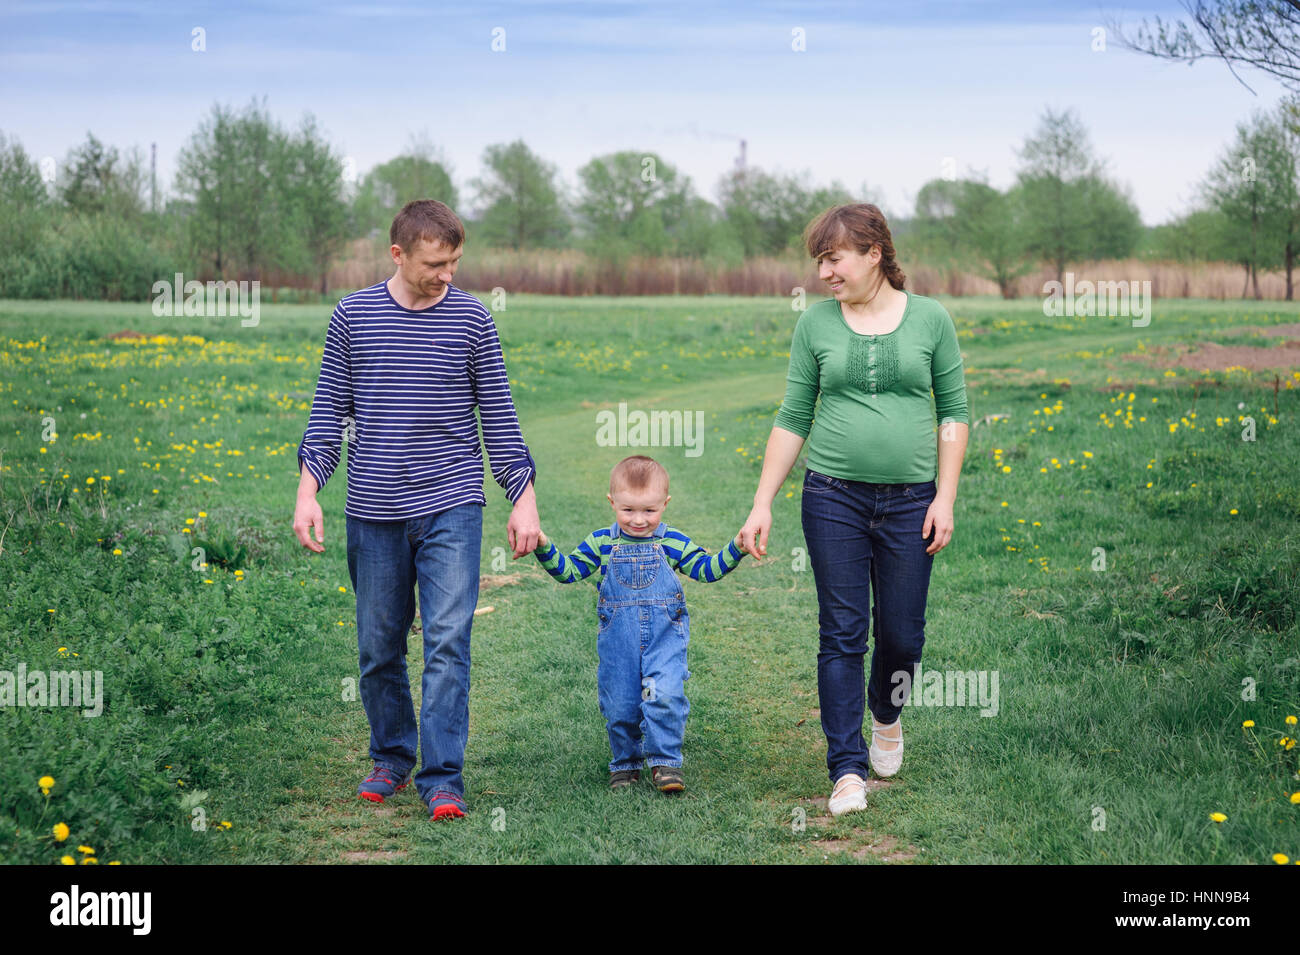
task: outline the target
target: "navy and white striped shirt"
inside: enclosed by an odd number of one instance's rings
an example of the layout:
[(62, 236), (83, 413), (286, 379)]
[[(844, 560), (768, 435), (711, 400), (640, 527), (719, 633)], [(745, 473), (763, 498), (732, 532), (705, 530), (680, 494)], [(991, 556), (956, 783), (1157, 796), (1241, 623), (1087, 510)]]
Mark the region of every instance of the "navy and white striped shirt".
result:
[(298, 457), (322, 489), (339, 463), (342, 443), (348, 441), (346, 515), (372, 521), (393, 521), (422, 516), (467, 503), (485, 504), (483, 458), (474, 411), (477, 405), (493, 477), (514, 503), (535, 477), (535, 465), (522, 436), (511, 394), (497, 329), (489, 311), (473, 296), (451, 285), (441, 302), (421, 310), (408, 310), (394, 301), (385, 281), (342, 298), (328, 323), (320, 376)]

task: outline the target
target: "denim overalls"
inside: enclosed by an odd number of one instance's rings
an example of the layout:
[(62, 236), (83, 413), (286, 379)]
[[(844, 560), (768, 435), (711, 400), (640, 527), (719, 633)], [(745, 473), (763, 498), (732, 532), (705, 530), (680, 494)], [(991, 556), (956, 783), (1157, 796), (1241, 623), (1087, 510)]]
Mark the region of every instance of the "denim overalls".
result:
[(612, 755), (610, 772), (641, 768), (644, 759), (652, 765), (682, 767), (682, 740), (689, 707), (683, 687), (689, 676), (686, 658), (690, 630), (683, 590), (663, 551), (662, 536), (645, 539), (622, 537), (616, 522), (610, 529), (611, 543), (605, 574), (598, 592), (598, 696), (601, 713), (605, 718)]

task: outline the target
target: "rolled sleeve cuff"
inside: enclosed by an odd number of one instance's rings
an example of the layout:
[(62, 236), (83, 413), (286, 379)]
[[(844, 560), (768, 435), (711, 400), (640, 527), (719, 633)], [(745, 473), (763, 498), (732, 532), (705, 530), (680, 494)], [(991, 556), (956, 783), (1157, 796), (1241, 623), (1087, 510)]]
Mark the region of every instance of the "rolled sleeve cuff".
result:
[(506, 475), (504, 484), (507, 496), (512, 504), (516, 503), (531, 482), (535, 484), (536, 466), (530, 454), (525, 452), (526, 463), (511, 469)]
[(313, 461), (309, 454), (300, 445), (298, 456), (301, 474), (301, 468), (305, 467), (317, 482), (317, 490), (318, 492), (324, 488), (328, 480), (328, 475), (317, 463)]

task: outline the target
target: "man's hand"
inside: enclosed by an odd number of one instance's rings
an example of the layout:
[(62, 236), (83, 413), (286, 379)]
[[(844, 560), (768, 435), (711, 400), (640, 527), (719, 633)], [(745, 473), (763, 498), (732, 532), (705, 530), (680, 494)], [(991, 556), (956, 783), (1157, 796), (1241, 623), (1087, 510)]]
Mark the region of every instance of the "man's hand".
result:
[(513, 559), (529, 554), (538, 546), (541, 533), (534, 488), (531, 481), (516, 502), (507, 525), (508, 542), (513, 552)]
[[(322, 510), (314, 494), (298, 496), (295, 512), (293, 527), (298, 540), (303, 546), (316, 553), (323, 553), (323, 515)], [(314, 530), (316, 540), (312, 541), (309, 535), (309, 530)]]

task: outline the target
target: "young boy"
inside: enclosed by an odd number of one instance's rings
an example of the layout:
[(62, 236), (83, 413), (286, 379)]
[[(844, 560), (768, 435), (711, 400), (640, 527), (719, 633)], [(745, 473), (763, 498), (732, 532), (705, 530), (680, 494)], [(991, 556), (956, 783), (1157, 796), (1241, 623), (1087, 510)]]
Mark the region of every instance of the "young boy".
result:
[(711, 556), (682, 533), (660, 521), (669, 498), (667, 470), (651, 458), (636, 454), (618, 463), (611, 473), (609, 499), (616, 518), (614, 525), (594, 531), (566, 558), (542, 533), (535, 553), (545, 569), (560, 583), (571, 583), (600, 570), (598, 613), (598, 697), (613, 756), (609, 765), (611, 789), (624, 788), (639, 780), (642, 763), (649, 760), (654, 787), (665, 793), (683, 791), (682, 742), (689, 705), (684, 692), (689, 623), (682, 589), (672, 570), (679, 570), (698, 580), (714, 582), (735, 568), (742, 557), (739, 533), (720, 554)]

